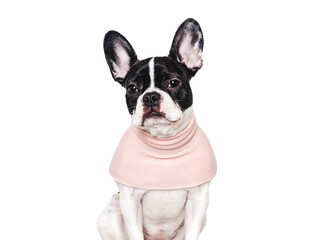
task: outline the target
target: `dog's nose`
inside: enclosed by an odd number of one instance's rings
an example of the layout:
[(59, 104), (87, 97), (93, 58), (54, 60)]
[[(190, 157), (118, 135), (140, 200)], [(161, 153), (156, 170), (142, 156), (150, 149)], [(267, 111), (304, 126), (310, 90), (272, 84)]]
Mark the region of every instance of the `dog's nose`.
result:
[(143, 98), (144, 105), (145, 105), (149, 107), (155, 106), (158, 105), (160, 98), (161, 97), (159, 93), (155, 92), (152, 92), (145, 94)]

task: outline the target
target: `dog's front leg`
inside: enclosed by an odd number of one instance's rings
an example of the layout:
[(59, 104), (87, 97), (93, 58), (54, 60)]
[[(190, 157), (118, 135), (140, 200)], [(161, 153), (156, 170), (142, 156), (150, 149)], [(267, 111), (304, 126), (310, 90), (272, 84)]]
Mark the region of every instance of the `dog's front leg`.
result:
[(143, 222), (142, 207), (141, 202), (143, 195), (146, 191), (145, 190), (133, 188), (117, 183), (120, 192), (119, 197), (119, 203), (125, 226), (129, 239), (130, 240), (144, 240), (143, 231)]
[(209, 182), (190, 189), (188, 193), (188, 196), (185, 208), (185, 225), (186, 229), (185, 234), (185, 240), (197, 240), (204, 226), (206, 217), (206, 212), (209, 200)]

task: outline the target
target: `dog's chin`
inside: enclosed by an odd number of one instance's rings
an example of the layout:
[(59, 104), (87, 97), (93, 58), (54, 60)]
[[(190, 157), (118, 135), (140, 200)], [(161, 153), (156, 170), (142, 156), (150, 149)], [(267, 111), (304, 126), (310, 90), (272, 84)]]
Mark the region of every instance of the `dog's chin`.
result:
[(144, 111), (141, 118), (141, 122), (140, 127), (145, 129), (147, 130), (150, 128), (154, 127), (159, 128), (157, 127), (165, 126), (173, 124), (179, 120), (180, 118), (180, 116), (175, 116), (175, 118), (173, 119), (170, 113), (167, 113), (162, 111), (158, 108), (144, 108)]
[(168, 131), (170, 129), (174, 128), (175, 125), (178, 124), (182, 117), (183, 116), (172, 116), (163, 112), (153, 111), (150, 112), (146, 112), (139, 117), (134, 116), (141, 120), (139, 121), (133, 121), (133, 125), (152, 134), (152, 135), (160, 137), (167, 137)]
[(165, 117), (165, 115), (158, 114), (160, 115), (155, 114), (151, 114), (151, 116), (146, 117), (143, 121), (143, 123), (139, 126), (142, 128), (147, 130), (153, 128), (157, 128), (164, 127), (166, 126), (175, 124), (176, 122), (180, 120), (180, 118), (179, 118), (175, 120), (170, 120)]
[(148, 111), (143, 114), (142, 121), (142, 125), (144, 125), (145, 121), (149, 120), (154, 121), (155, 121), (159, 120), (164, 119), (166, 118), (166, 114), (162, 112), (151, 110), (149, 111)]
[(151, 135), (159, 137), (170, 137), (175, 135), (179, 132), (185, 128), (190, 121), (193, 116), (193, 111), (192, 107), (191, 107), (184, 111), (160, 111), (157, 109), (139, 112), (140, 114), (134, 112), (132, 116), (132, 123), (134, 126), (151, 133)]
[(144, 123), (139, 126), (139, 128), (144, 130), (150, 133), (151, 135), (162, 138), (169, 137), (176, 135), (179, 132), (175, 130), (178, 128), (175, 126), (179, 125), (179, 123), (180, 119), (176, 119), (175, 121), (169, 120), (167, 118), (163, 117), (151, 117), (145, 119)]
[(185, 123), (184, 115), (182, 114), (178, 116), (178, 115), (171, 116), (167, 114), (159, 114), (153, 113), (148, 115), (139, 123), (134, 123), (135, 126), (150, 133), (151, 135), (162, 138), (175, 136), (176, 134), (182, 130), (185, 126), (184, 121)]

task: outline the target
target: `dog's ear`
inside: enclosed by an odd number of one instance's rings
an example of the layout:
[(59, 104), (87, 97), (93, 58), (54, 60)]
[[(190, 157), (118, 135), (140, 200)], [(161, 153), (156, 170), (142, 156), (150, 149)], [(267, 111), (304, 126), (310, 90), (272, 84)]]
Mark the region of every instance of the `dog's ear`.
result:
[(134, 64), (138, 61), (137, 56), (134, 50), (126, 38), (119, 33), (115, 31), (110, 31), (105, 35), (104, 42), (104, 50), (106, 59), (110, 69), (112, 75), (115, 81), (119, 82), (123, 87), (125, 83), (124, 79), (132, 66)]
[(183, 64), (189, 69), (191, 74), (194, 75), (202, 66), (202, 56), (201, 58), (204, 43), (203, 36), (201, 28), (199, 24), (195, 19), (189, 18), (182, 23), (176, 32), (172, 44), (169, 55), (172, 58)]

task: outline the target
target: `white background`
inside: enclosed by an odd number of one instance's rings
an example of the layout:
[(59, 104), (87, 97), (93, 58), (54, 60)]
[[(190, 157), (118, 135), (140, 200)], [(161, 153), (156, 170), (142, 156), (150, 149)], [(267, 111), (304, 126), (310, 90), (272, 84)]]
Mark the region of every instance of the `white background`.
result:
[(42, 239), (76, 240), (100, 239), (96, 226), (97, 216), (117, 189), (108, 171), (111, 158), (121, 136), (130, 123), (124, 99), (124, 89), (114, 82), (105, 61), (102, 45), (104, 34), (111, 29), (119, 31), (131, 42), (140, 59), (155, 56), (167, 55), (176, 29), (188, 16), (198, 20), (204, 33), (204, 66), (192, 81), (194, 96), (194, 107), (198, 121), (212, 142), (218, 162), (218, 173), (211, 186), (211, 199), (208, 211), (208, 223), (200, 239), (243, 239), (250, 240), (277, 239), (320, 239), (320, 117), (319, 113), (320, 93), (320, 10), (318, 1), (273, 0), (265, 1), (164, 1), (34, 1), (8, 1), (0, 3), (1, 42), (0, 47), (0, 122), (0, 239)]

